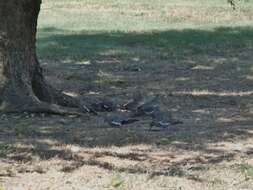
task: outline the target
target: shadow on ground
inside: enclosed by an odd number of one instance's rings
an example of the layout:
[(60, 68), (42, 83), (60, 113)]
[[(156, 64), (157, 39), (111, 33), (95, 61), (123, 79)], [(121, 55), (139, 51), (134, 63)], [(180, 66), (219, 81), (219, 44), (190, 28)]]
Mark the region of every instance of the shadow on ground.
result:
[[(98, 32), (86, 31), (76, 32), (66, 31), (54, 28), (46, 28), (39, 30), (38, 41), (38, 52), (42, 60), (43, 65), (48, 69), (48, 75), (54, 76), (58, 76), (65, 79), (64, 84), (66, 90), (73, 89), (70, 85), (78, 87), (79, 93), (90, 91), (99, 91), (99, 89), (108, 92), (113, 88), (118, 89), (119, 93), (125, 94), (126, 87), (133, 88), (137, 86), (143, 90), (151, 91), (158, 90), (170, 91), (181, 90), (191, 90), (195, 89), (199, 90), (220, 91), (245, 91), (252, 90), (253, 78), (252, 59), (253, 29), (250, 27), (235, 27), (233, 28), (219, 28), (207, 30), (195, 30), (191, 29), (179, 30), (145, 32), (141, 33), (107, 32)], [(57, 84), (63, 83), (63, 80), (57, 80), (55, 77), (51, 79)], [(160, 85), (161, 81), (165, 81)], [(158, 89), (155, 88), (159, 85)]]
[[(161, 58), (167, 59), (167, 58), (171, 59), (171, 56), (188, 55), (201, 55), (205, 54), (217, 56), (217, 55), (224, 56), (224, 54), (232, 56), (244, 48), (252, 47), (253, 29), (250, 27), (221, 27), (209, 30), (189, 29), (163, 31), (141, 32), (120, 32), (114, 31), (110, 32), (94, 31), (78, 31), (76, 32), (54, 28), (44, 28), (39, 30), (38, 41), (38, 51), (40, 56), (53, 58), (60, 56), (59, 58), (68, 57), (79, 59), (87, 59), (88, 56), (106, 55), (114, 52), (116, 55), (133, 54), (141, 56), (142, 51), (155, 50), (164, 53)], [(135, 51), (139, 46), (140, 52)], [(148, 55), (152, 57), (154, 55)]]
[(210, 31), (194, 30), (168, 31), (155, 31), (150, 33), (96, 32), (80, 32), (76, 33), (52, 28), (41, 29), (39, 33), (38, 50), (43, 66), (46, 70), (48, 80), (61, 89), (70, 93), (87, 98), (94, 96), (102, 97), (107, 96), (122, 102), (126, 101), (137, 89), (147, 96), (151, 94), (159, 94), (163, 96), (162, 104), (164, 108), (172, 113), (174, 117), (182, 121), (182, 125), (174, 126), (166, 131), (151, 132), (147, 130), (150, 121), (146, 118), (139, 122), (124, 128), (113, 128), (104, 123), (102, 117), (89, 116), (81, 118), (34, 115), (1, 115), (0, 127), (0, 154), (3, 162), (20, 163), (32, 163), (38, 160), (47, 160), (58, 158), (64, 161), (71, 161), (70, 165), (63, 164), (61, 170), (67, 172), (73, 171), (84, 165), (94, 165), (109, 170), (134, 173), (151, 173), (151, 175), (172, 175), (185, 176), (182, 167), (190, 165), (220, 163), (233, 160), (238, 156), (247, 156), (252, 154), (252, 117), (249, 113), (252, 102), (253, 82), (252, 54), (253, 34), (253, 28), (237, 27), (235, 28), (218, 28)]

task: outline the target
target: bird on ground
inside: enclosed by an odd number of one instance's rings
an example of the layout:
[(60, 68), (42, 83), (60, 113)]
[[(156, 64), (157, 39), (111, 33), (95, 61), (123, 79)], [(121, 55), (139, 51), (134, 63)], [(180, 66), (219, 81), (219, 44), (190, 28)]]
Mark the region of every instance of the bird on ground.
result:
[(151, 121), (149, 130), (152, 130), (153, 126), (154, 127), (162, 129), (167, 129), (173, 125), (182, 124), (182, 122), (177, 120), (173, 119), (170, 113), (160, 111), (160, 110), (156, 111), (152, 114), (152, 123)]
[(130, 115), (120, 112), (121, 113), (116, 113), (112, 115), (106, 117), (105, 120), (107, 123), (114, 127), (121, 127), (121, 126), (133, 123), (139, 121), (138, 119), (134, 118), (133, 119)]
[(88, 113), (92, 113), (96, 115), (99, 114), (96, 112), (111, 112), (117, 110), (119, 106), (118, 105), (116, 102), (107, 98), (100, 99), (96, 98), (87, 98), (83, 100), (80, 100), (79, 109), (83, 112)]
[(91, 113), (95, 115), (99, 115), (98, 114), (92, 107), (89, 102), (87, 102), (83, 100), (82, 99), (79, 103), (79, 110), (84, 113)]
[(86, 98), (88, 99), (82, 100), (80, 102), (80, 110), (83, 112), (96, 114), (97, 116), (97, 112), (108, 112), (115, 111), (117, 109), (118, 105), (113, 101), (106, 98), (100, 99), (95, 99), (89, 98), (91, 99)]
[(118, 106), (114, 101), (104, 98), (105, 99), (103, 99), (99, 101), (97, 101), (91, 104), (91, 108), (92, 106), (94, 110), (100, 112), (107, 112), (105, 111), (109, 112), (114, 111), (116, 110)]
[(142, 97), (141, 93), (137, 92), (139, 93), (134, 94), (132, 99), (123, 105), (123, 109), (131, 111), (136, 111), (138, 107), (141, 103), (143, 100), (143, 95)]
[(91, 113), (95, 115), (98, 115), (98, 113), (90, 107), (86, 105), (82, 104), (84, 105), (80, 105), (80, 110), (85, 113)]
[(159, 103), (159, 97), (157, 96), (153, 98), (146, 101), (137, 107), (136, 114), (136, 115), (140, 116), (143, 115), (147, 116), (151, 116), (156, 112), (160, 110)]

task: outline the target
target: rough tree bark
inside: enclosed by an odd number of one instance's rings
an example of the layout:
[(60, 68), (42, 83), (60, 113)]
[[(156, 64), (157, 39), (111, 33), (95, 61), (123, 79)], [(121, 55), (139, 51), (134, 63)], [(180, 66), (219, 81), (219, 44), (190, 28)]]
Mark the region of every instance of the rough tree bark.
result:
[[(59, 92), (47, 84), (43, 76), (42, 70), (37, 59), (36, 52), (36, 39), (37, 21), (40, 8), (41, 0), (0, 0), (0, 112), (43, 112), (60, 114), (77, 113), (74, 107), (79, 106), (77, 101)], [(69, 109), (62, 107), (64, 106), (73, 107)]]

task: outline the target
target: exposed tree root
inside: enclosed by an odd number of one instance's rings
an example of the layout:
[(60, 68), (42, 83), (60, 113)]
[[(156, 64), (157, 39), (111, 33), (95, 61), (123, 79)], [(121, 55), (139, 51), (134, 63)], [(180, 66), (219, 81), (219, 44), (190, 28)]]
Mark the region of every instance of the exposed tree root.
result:
[(21, 113), (25, 112), (30, 113), (42, 113), (62, 115), (75, 115), (80, 116), (84, 115), (79, 108), (79, 102), (78, 100), (63, 94), (59, 91), (57, 95), (57, 90), (55, 90), (50, 86), (45, 84), (44, 82), (44, 86), (40, 86), (40, 89), (44, 89), (38, 94), (39, 91), (33, 90), (29, 84), (22, 88), (18, 87), (14, 85), (7, 89), (4, 94), (3, 99), (0, 105), (0, 112), (11, 113)]
[[(32, 89), (34, 93), (41, 101), (50, 103), (55, 104), (66, 107), (78, 108), (80, 103), (78, 99), (72, 97), (64, 94), (59, 90), (56, 89), (46, 82), (46, 81), (43, 75), (42, 69), (39, 66), (35, 73), (34, 77), (32, 81)], [(39, 65), (38, 61), (36, 59), (37, 64)]]
[[(68, 114), (82, 115), (81, 110), (79, 112), (79, 100), (75, 99), (60, 92), (47, 83), (43, 75), (43, 72), (36, 55), (36, 44), (37, 20), (40, 9), (41, 0), (23, 0), (18, 3), (12, 0), (0, 2), (0, 63), (0, 112), (23, 112), (44, 113), (65, 115)], [(10, 28), (8, 23), (12, 23)], [(9, 12), (4, 11), (6, 10), (10, 10)]]
[(23, 112), (34, 113), (45, 113), (49, 114), (64, 115), (75, 115), (80, 116), (85, 115), (78, 110), (79, 109), (74, 108), (64, 107), (54, 104), (50, 104), (42, 102), (39, 104), (34, 106), (26, 107), (28, 108), (23, 108)]
[(15, 105), (6, 104), (6, 106), (2, 106), (0, 109), (0, 112), (9, 113), (25, 113), (23, 112), (30, 113), (44, 113), (48, 114), (65, 115), (74, 115), (81, 116), (85, 115), (78, 110), (80, 109), (60, 106), (55, 104), (51, 104), (44, 102), (37, 101), (39, 102), (34, 102), (32, 103), (15, 106)]

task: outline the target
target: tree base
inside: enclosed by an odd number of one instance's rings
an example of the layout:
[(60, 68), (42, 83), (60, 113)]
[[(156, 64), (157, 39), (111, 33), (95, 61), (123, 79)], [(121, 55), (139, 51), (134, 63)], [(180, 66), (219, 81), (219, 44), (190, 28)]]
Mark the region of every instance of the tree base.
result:
[[(7, 97), (2, 103), (0, 107), (0, 112), (9, 113), (25, 113), (23, 112), (30, 113), (45, 113), (49, 114), (66, 115), (76, 115), (81, 116), (85, 113), (81, 113), (79, 109), (78, 108), (70, 107), (63, 106), (52, 103), (45, 102), (41, 101), (35, 96), (28, 96), (24, 97), (18, 96), (20, 97), (15, 96), (15, 100), (13, 102), (13, 96), (5, 96)], [(73, 97), (68, 97), (69, 100)], [(62, 96), (65, 98), (65, 95)], [(70, 105), (73, 106), (73, 104)]]
[(25, 0), (17, 1), (11, 0), (3, 1), (1, 0), (0, 7), (0, 112), (28, 112), (58, 114), (64, 115), (67, 114), (73, 114), (80, 115), (77, 108), (79, 107), (79, 101), (56, 90), (48, 84), (46, 82), (36, 54), (36, 44), (37, 22), (40, 9), (41, 0)]
[(80, 112), (79, 111), (78, 109), (65, 107), (59, 106), (55, 104), (50, 104), (42, 102), (38, 102), (28, 106), (28, 105), (22, 107), (18, 106), (20, 107), (11, 106), (11, 109), (4, 107), (0, 108), (0, 112), (9, 113), (44, 113), (48, 114), (65, 115), (76, 115), (81, 116), (84, 114)]
[(24, 82), (20, 83), (15, 83), (10, 85), (6, 87), (2, 96), (0, 107), (0, 112), (11, 113), (21, 113), (25, 112), (30, 113), (42, 113), (64, 115), (76, 115), (80, 116), (84, 114), (79, 110), (79, 100), (70, 96), (64, 94), (58, 90), (54, 89), (51, 85), (47, 84), (42, 74), (40, 73), (34, 76), (36, 76), (31, 84), (29, 82), (25, 83)]

